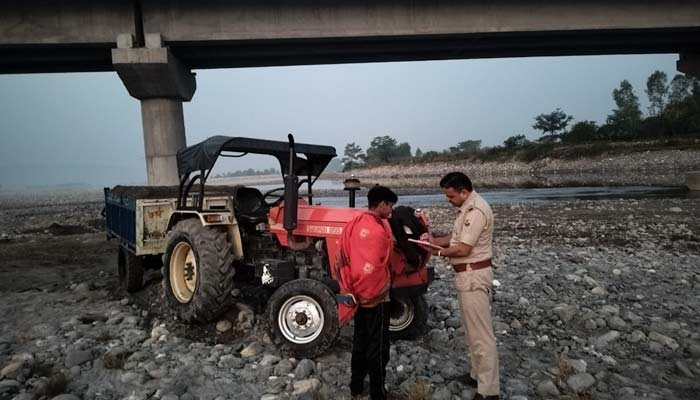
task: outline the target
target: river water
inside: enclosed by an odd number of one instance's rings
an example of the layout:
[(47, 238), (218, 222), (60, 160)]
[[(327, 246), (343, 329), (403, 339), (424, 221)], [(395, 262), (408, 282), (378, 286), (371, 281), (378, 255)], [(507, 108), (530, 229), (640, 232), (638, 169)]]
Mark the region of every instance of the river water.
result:
[[(540, 202), (564, 200), (630, 199), (653, 198), (683, 198), (695, 195), (684, 188), (673, 187), (630, 186), (632, 187), (586, 187), (552, 188), (511, 189), (478, 191), (491, 204), (501, 204), (531, 202)], [(446, 199), (442, 193), (434, 194), (406, 195), (399, 196), (399, 205), (414, 206), (426, 206), (442, 204), (447, 204)], [(318, 203), (329, 206), (339, 206), (346, 207), (348, 203), (348, 197), (314, 197), (314, 204)], [(359, 192), (356, 201), (356, 207), (366, 207), (367, 203), (365, 192)]]

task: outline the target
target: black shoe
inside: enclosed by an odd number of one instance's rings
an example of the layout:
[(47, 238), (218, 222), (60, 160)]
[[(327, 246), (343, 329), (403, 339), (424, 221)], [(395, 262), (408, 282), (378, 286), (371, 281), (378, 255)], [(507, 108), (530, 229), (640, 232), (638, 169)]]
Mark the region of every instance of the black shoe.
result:
[(479, 382), (468, 374), (464, 375), (460, 375), (455, 379), (471, 387), (477, 388)]
[(478, 393), (476, 393), (476, 394), (473, 398), (473, 400), (500, 400), (500, 399), (499, 395), (494, 395), (484, 396)]

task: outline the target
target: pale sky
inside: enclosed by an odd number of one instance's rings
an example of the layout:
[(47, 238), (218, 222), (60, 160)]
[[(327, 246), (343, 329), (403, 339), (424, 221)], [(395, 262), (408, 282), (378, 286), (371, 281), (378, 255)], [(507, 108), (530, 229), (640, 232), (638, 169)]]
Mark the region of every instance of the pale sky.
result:
[[(347, 142), (357, 142), (365, 151), (374, 136), (389, 135), (423, 151), (444, 149), (464, 140), (481, 139), (484, 146), (499, 145), (510, 136), (521, 133), (532, 139), (541, 136), (531, 128), (535, 115), (549, 112), (559, 107), (579, 120), (592, 120), (602, 123), (614, 107), (611, 94), (623, 79), (630, 80), (646, 114), (647, 98), (644, 91), (647, 77), (657, 69), (666, 72), (670, 80), (676, 73), (677, 55), (635, 55), (631, 56), (583, 56), (359, 64), (208, 70), (197, 70), (197, 90), (192, 101), (184, 104), (187, 144), (192, 145), (212, 135), (242, 136), (286, 140), (287, 133), (294, 133), (297, 141), (335, 146), (340, 157)], [(116, 74), (111, 73), (0, 75), (0, 184), (3, 188), (78, 183), (100, 186), (145, 182), (145, 163), (139, 101), (130, 97)], [(255, 157), (224, 163), (215, 172), (238, 169), (278, 167), (271, 158)]]

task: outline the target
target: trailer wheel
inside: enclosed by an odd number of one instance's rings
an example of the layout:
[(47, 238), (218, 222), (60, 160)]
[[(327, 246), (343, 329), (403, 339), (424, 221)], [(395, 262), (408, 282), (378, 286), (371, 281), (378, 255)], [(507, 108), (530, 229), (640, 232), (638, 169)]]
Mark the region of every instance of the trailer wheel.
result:
[(224, 311), (229, 296), (233, 288), (235, 270), (227, 232), (216, 227), (204, 227), (197, 218), (179, 221), (168, 235), (168, 243), (163, 259), (163, 284), (167, 299), (182, 320), (189, 322), (210, 322)]
[(142, 259), (129, 251), (125, 247), (120, 246), (118, 254), (118, 273), (120, 286), (130, 293), (135, 292), (141, 289), (143, 285), (144, 268)]
[(399, 297), (391, 300), (390, 335), (391, 340), (413, 340), (418, 338), (425, 334), (427, 330), (428, 310), (428, 306), (424, 295), (412, 297)]
[(279, 350), (287, 354), (299, 358), (312, 358), (323, 354), (333, 343), (338, 336), (339, 324), (335, 296), (323, 283), (310, 279), (298, 279), (286, 283), (276, 290), (269, 300), (266, 312), (270, 337)]

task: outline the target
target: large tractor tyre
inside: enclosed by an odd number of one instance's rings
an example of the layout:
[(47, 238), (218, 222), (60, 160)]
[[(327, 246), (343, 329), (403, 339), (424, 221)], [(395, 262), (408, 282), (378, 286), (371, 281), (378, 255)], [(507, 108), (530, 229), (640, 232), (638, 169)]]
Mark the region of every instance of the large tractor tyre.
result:
[(335, 295), (321, 282), (310, 279), (298, 279), (286, 283), (276, 290), (268, 301), (266, 316), (268, 323), (268, 329), (271, 339), (282, 352), (299, 359), (316, 357), (324, 353), (333, 343), (338, 336), (339, 324)]
[(230, 294), (233, 289), (235, 269), (233, 265), (233, 256), (226, 231), (216, 227), (204, 227), (197, 218), (179, 221), (168, 235), (168, 242), (163, 259), (163, 288), (169, 303), (183, 321), (209, 323), (224, 311)]
[(120, 246), (118, 254), (118, 273), (120, 286), (128, 292), (131, 293), (138, 291), (143, 287), (143, 279), (144, 273), (143, 260), (129, 251), (125, 248)]
[(424, 335), (427, 331), (428, 314), (429, 308), (424, 295), (412, 297), (399, 297), (391, 300), (390, 333), (391, 340), (414, 340)]

